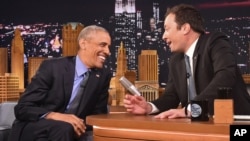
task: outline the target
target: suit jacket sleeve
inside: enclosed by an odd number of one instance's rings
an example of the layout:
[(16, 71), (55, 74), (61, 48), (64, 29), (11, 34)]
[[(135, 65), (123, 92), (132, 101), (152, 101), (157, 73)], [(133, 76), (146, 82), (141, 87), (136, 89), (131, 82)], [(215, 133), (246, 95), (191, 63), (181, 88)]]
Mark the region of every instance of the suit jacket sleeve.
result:
[(25, 91), (22, 96), (21, 96), (17, 105), (15, 108), (15, 114), (17, 119), (26, 121), (33, 121), (37, 120), (44, 114), (50, 112), (50, 110), (42, 106), (45, 101), (51, 88), (53, 82), (52, 77), (53, 79), (53, 67), (50, 61), (44, 60), (41, 64), (34, 77), (33, 77), (31, 82), (27, 87)]

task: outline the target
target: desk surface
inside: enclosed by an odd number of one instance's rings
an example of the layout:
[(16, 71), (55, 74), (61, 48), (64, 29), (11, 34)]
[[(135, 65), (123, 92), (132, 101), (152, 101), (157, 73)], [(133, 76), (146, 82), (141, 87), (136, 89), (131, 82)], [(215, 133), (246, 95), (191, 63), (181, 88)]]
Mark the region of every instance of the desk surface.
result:
[[(123, 139), (120, 141), (125, 141), (125, 137), (128, 140), (162, 140), (171, 139), (172, 141), (183, 140), (183, 138), (187, 138), (188, 140), (199, 141), (201, 140), (206, 141), (218, 141), (216, 140), (224, 141), (228, 141), (230, 132), (230, 124), (215, 124), (211, 118), (209, 121), (203, 122), (191, 122), (191, 120), (187, 118), (171, 119), (156, 119), (150, 115), (134, 115), (127, 113), (116, 113), (118, 114), (98, 115), (88, 116), (86, 120), (87, 120), (87, 124), (94, 126), (94, 137), (95, 141), (103, 140), (108, 141), (113, 141), (114, 137), (116, 141)], [(232, 124), (250, 124), (250, 122), (243, 122), (235, 122)]]
[(211, 120), (207, 122), (191, 122), (191, 120), (187, 118), (171, 119), (156, 119), (152, 116), (150, 115), (146, 116), (142, 115), (134, 115), (126, 113), (119, 113), (119, 114), (97, 115), (87, 117), (87, 123), (91, 125), (107, 127), (121, 128), (138, 129), (162, 130), (169, 131), (173, 131), (194, 132), (204, 133), (223, 134), (229, 134), (229, 124), (214, 124), (212, 120)]

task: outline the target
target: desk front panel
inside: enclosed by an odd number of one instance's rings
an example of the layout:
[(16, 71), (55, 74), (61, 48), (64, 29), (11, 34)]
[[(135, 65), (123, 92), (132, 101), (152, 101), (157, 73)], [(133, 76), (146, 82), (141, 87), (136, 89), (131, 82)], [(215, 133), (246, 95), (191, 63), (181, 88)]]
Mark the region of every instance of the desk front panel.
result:
[(229, 141), (229, 135), (221, 134), (206, 134), (186, 132), (177, 132), (154, 130), (145, 130), (139, 129), (141, 130), (135, 130), (120, 128), (108, 128), (96, 127), (98, 128), (94, 128), (94, 141)]
[(191, 122), (189, 118), (173, 119), (156, 119), (152, 116), (138, 116), (125, 113), (121, 114), (97, 115), (87, 117), (87, 123), (94, 126), (94, 141), (137, 141), (139, 140), (162, 141), (166, 140), (171, 141), (229, 141), (229, 124), (215, 124), (212, 120), (205, 122)]

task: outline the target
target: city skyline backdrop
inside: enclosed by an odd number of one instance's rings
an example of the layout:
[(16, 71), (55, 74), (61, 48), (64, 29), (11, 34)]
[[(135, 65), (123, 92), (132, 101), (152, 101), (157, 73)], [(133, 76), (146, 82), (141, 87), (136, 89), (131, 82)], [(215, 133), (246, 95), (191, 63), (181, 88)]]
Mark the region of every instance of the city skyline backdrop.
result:
[[(116, 60), (116, 53), (121, 41), (124, 42), (128, 57), (128, 69), (133, 70), (137, 70), (137, 57), (143, 49), (153, 49), (157, 50), (159, 57), (159, 83), (163, 84), (167, 82), (168, 64), (169, 58), (171, 54), (167, 46), (161, 38), (164, 30), (163, 25), (164, 15), (167, 8), (177, 4), (184, 3), (192, 4), (200, 10), (205, 20), (205, 26), (207, 31), (222, 31), (229, 35), (237, 55), (238, 65), (241, 69), (242, 73), (249, 73), (250, 31), (250, 0), (188, 0), (101, 0), (95, 0), (87, 1), (79, 0), (63, 1), (55, 0), (51, 1), (47, 0), (40, 1), (24, 0), (3, 0), (3, 3), (0, 7), (0, 47), (10, 47), (10, 42), (13, 37), (12, 32), (17, 27), (22, 28), (25, 45), (25, 53), (26, 57), (44, 57), (52, 56), (57, 57), (61, 56), (61, 51), (57, 52), (49, 50), (51, 40), (58, 34), (61, 38), (61, 29), (63, 25), (69, 22), (77, 22), (81, 23), (85, 26), (92, 24), (98, 24), (108, 29), (112, 37), (111, 57), (107, 62), (115, 76)], [(119, 10), (119, 3), (123, 4), (123, 10)], [(150, 27), (152, 17), (154, 19), (153, 24), (154, 28)], [(130, 8), (124, 11), (127, 4)]]
[[(65, 1), (57, 0), (35, 0), (37, 1), (29, 0), (2, 0), (0, 7), (0, 17), (1, 22), (14, 22), (18, 24), (31, 24), (39, 22), (79, 22), (89, 24), (93, 24), (95, 19), (108, 19), (113, 13), (114, 15), (115, 0), (90, 0), (92, 1), (78, 0)], [(204, 17), (211, 17), (223, 15), (232, 16), (249, 16), (250, 0), (186, 0), (136, 0), (136, 9), (144, 12), (143, 16), (146, 17), (151, 16), (152, 12), (151, 6), (153, 1), (160, 3), (160, 10), (161, 17), (162, 19), (167, 8), (177, 4), (184, 3), (191, 4), (195, 6), (200, 9)]]

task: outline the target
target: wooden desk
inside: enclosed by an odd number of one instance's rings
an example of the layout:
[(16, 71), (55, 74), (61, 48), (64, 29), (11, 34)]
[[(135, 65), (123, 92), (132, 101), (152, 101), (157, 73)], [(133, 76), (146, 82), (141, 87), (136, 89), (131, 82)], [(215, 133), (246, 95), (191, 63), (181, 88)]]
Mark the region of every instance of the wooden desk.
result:
[(110, 111), (109, 111), (111, 114), (116, 113), (126, 113), (126, 110), (124, 106), (109, 106)]
[(228, 124), (216, 124), (211, 120), (207, 122), (191, 122), (190, 119), (185, 118), (177, 119), (156, 119), (151, 116), (145, 116), (133, 115), (126, 113), (116, 113), (118, 114), (100, 115), (96, 115), (87, 117), (87, 124), (93, 125), (94, 129), (93, 128), (94, 134), (94, 141), (138, 141), (142, 140), (147, 141), (192, 141), (229, 141), (230, 125)]

